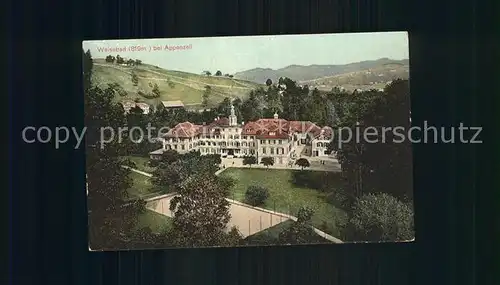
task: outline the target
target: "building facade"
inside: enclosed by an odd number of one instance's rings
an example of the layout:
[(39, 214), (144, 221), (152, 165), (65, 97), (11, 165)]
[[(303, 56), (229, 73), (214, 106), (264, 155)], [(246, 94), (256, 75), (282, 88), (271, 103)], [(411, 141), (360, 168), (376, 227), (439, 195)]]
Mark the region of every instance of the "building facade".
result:
[(276, 164), (288, 164), (294, 161), (299, 155), (303, 155), (315, 157), (328, 156), (327, 147), (332, 137), (332, 129), (327, 127), (321, 128), (309, 121), (289, 121), (279, 118), (276, 113), (272, 119), (260, 119), (256, 121), (239, 124), (232, 105), (229, 118), (217, 118), (208, 125), (196, 125), (189, 122), (179, 123), (162, 138), (163, 148), (151, 153), (151, 158), (159, 158), (162, 152), (170, 149), (182, 153), (199, 150), (202, 155), (211, 154), (219, 154), (223, 157), (234, 157), (255, 156), (260, 164), (262, 157), (273, 157)]
[(149, 114), (150, 112), (150, 105), (146, 103), (142, 103), (131, 101), (125, 101), (121, 102), (121, 104), (123, 107), (125, 114), (128, 114), (132, 108), (139, 107), (143, 112), (143, 114)]

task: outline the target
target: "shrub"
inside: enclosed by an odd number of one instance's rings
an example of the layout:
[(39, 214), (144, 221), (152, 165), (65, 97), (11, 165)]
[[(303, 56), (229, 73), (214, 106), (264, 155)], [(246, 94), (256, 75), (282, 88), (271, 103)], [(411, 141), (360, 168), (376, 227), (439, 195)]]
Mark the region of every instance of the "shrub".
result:
[(377, 194), (367, 194), (357, 199), (354, 203), (352, 211), (352, 216), (349, 223), (354, 235), (351, 239), (371, 241), (390, 241), (409, 240), (414, 237), (413, 209), (412, 205), (400, 201), (396, 198), (390, 195), (383, 193)]
[(245, 202), (253, 206), (258, 206), (264, 204), (264, 203), (269, 196), (269, 191), (267, 188), (259, 186), (249, 186), (245, 194)]
[(147, 162), (147, 166), (153, 167), (157, 167), (159, 165), (159, 161), (157, 160), (149, 160), (149, 162)]

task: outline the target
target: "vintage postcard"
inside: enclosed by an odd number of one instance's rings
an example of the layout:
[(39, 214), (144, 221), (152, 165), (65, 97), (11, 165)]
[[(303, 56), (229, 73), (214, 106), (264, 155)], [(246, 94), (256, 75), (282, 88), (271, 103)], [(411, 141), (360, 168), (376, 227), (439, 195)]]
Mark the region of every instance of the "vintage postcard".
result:
[(400, 241), (414, 240), (414, 232), (408, 36), (406, 32), (194, 38), (84, 41), (82, 45), (86, 135), (86, 164), (89, 228), (89, 249), (94, 250), (121, 250), (167, 248), (222, 247)]

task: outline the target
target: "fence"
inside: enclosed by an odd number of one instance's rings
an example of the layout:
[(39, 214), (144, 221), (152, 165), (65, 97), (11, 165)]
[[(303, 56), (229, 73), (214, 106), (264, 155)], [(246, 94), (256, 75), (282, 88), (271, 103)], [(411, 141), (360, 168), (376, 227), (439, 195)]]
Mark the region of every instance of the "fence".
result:
[[(243, 237), (247, 237), (272, 228), (269, 234), (277, 236), (282, 229), (276, 226), (287, 221), (295, 221), (298, 219), (292, 215), (269, 210), (257, 207), (253, 207), (235, 200), (227, 199), (230, 203), (229, 211), (231, 218), (227, 226), (229, 229), (235, 227), (239, 230)], [(170, 210), (170, 201), (176, 195), (172, 193), (153, 198), (148, 201), (147, 207), (155, 212), (171, 217), (175, 214)], [(317, 234), (326, 239), (338, 243), (342, 241), (322, 231), (315, 228), (314, 230)]]

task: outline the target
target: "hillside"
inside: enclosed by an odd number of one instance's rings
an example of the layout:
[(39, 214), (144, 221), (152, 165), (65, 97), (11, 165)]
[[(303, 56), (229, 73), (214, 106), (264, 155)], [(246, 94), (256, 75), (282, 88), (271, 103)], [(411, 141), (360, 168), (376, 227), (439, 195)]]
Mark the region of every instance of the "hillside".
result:
[(292, 65), (281, 69), (273, 70), (274, 69), (257, 68), (237, 73), (233, 76), (238, 79), (256, 82), (262, 84), (269, 78), (275, 81), (282, 77), (288, 77), (297, 81), (308, 81), (321, 78), (350, 73), (363, 71), (373, 69), (381, 68), (387, 65), (402, 66), (409, 66), (409, 60), (393, 60), (386, 58), (376, 60), (359, 62), (342, 65), (308, 65), (310, 66)]
[[(143, 102), (153, 105), (158, 105), (160, 101), (181, 100), (185, 105), (197, 106), (201, 104), (204, 90), (207, 85), (211, 86), (211, 93), (209, 103), (212, 106), (222, 101), (225, 97), (236, 98), (245, 98), (251, 90), (261, 86), (252, 82), (220, 76), (209, 76), (177, 71), (163, 69), (149, 64), (143, 64), (136, 66), (128, 66), (105, 62), (103, 59), (95, 59), (93, 69), (92, 80), (95, 85), (106, 87), (110, 84), (116, 83), (120, 86), (116, 98), (117, 101), (138, 99)], [(160, 96), (157, 98), (149, 98), (139, 94), (150, 94), (155, 83), (159, 86)], [(132, 73), (136, 74), (138, 80), (136, 87), (132, 80)]]
[(337, 86), (345, 88), (347, 90), (352, 91), (356, 89), (366, 90), (371, 89), (382, 89), (391, 81), (397, 79), (409, 79), (409, 65), (391, 64), (386, 64), (373, 68), (347, 73), (300, 82), (301, 84), (308, 85), (311, 89), (316, 88), (320, 90), (330, 90)]

